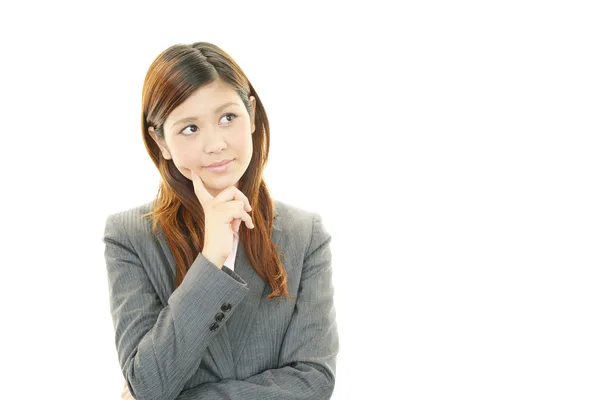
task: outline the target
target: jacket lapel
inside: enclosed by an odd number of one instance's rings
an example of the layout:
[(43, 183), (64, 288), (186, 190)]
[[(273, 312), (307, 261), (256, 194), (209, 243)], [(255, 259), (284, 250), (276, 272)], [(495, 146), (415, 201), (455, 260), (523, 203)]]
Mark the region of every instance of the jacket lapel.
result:
[[(238, 361), (247, 340), (256, 322), (258, 309), (262, 300), (270, 293), (270, 287), (256, 272), (248, 259), (243, 246), (240, 241), (235, 262), (235, 271), (247, 284), (249, 288), (249, 292), (244, 299), (237, 307), (235, 311), (232, 315), (226, 322), (226, 329), (230, 340), (231, 348), (231, 354), (235, 355), (234, 366)], [(272, 233), (272, 240), (276, 247), (280, 249), (281, 231), (279, 215), (276, 211)]]

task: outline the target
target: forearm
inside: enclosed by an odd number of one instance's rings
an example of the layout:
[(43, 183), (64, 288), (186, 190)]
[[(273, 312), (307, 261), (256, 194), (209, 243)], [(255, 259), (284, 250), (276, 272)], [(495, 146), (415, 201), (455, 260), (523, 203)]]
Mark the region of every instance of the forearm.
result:
[(214, 318), (223, 305), (227, 305), (222, 324), (249, 291), (246, 283), (237, 275), (229, 270), (219, 269), (200, 253), (194, 261), (181, 284), (171, 293), (166, 305), (160, 300), (153, 283), (119, 220), (108, 218), (104, 238), (111, 313), (115, 330), (115, 341), (121, 370), (132, 395), (138, 400), (172, 400), (180, 393), (185, 384), (196, 371), (207, 346), (218, 331), (219, 327)]
[(287, 366), (282, 368), (268, 370), (243, 380), (225, 380), (215, 383), (205, 383), (181, 392), (175, 400), (329, 400), (333, 392), (335, 379), (327, 373), (322, 372), (320, 365), (309, 363), (297, 363), (295, 367)]

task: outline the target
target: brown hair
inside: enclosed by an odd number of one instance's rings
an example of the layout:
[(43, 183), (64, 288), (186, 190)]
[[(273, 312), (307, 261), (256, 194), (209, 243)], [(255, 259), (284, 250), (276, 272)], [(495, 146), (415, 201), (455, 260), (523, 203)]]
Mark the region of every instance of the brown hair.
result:
[[(261, 101), (248, 79), (236, 62), (225, 52), (215, 45), (204, 41), (190, 44), (175, 44), (158, 55), (149, 68), (144, 81), (142, 96), (142, 128), (145, 147), (162, 177), (157, 196), (153, 202), (152, 211), (142, 216), (153, 216), (153, 233), (157, 234), (157, 223), (161, 226), (176, 262), (176, 274), (175, 289), (179, 286), (191, 265), (203, 248), (204, 242), (204, 211), (194, 191), (192, 181), (182, 175), (173, 162), (162, 157), (159, 147), (149, 134), (148, 128), (153, 126), (158, 137), (164, 138), (163, 124), (171, 111), (184, 101), (197, 89), (218, 79), (228, 84), (238, 93), (250, 115), (255, 112), (255, 131), (252, 136), (253, 152), (249, 166), (241, 178), (239, 188), (248, 198), (252, 207), (252, 219), (256, 228), (250, 230), (242, 222), (238, 234), (248, 258), (257, 274), (270, 285), (272, 291), (268, 298), (285, 295), (290, 298), (287, 287), (287, 275), (277, 250), (271, 238), (275, 206), (263, 177), (263, 170), (268, 158), (270, 138), (268, 118)], [(256, 98), (256, 110), (251, 109), (250, 94)]]

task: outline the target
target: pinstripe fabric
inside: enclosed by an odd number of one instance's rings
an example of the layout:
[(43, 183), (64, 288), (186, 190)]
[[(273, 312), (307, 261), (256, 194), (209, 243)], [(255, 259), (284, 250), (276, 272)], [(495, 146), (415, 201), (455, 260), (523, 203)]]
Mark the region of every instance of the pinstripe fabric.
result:
[[(318, 213), (309, 212), (277, 200), (272, 239), (279, 250), (287, 272), (290, 295), (297, 298), (293, 301), (281, 299), (266, 300), (271, 288), (256, 273), (249, 262), (242, 244), (238, 244), (234, 270), (224, 266), (221, 270), (199, 253), (180, 286), (174, 291), (175, 261), (161, 229), (156, 236), (151, 233), (151, 221), (140, 217), (151, 209), (151, 202), (107, 216), (104, 233), (105, 255), (111, 314), (115, 331), (115, 344), (120, 365), (132, 395), (138, 400), (231, 399), (257, 400), (330, 399), (334, 387), (336, 358), (339, 344), (333, 297), (330, 237)], [(220, 312), (225, 316), (221, 321), (216, 317)]]

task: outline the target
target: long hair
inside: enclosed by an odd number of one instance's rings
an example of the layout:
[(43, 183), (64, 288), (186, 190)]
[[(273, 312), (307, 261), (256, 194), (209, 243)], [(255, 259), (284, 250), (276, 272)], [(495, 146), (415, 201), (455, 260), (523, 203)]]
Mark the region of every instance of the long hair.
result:
[[(270, 139), (269, 121), (261, 100), (246, 76), (236, 62), (224, 51), (215, 45), (207, 42), (197, 42), (190, 44), (176, 44), (161, 52), (149, 67), (144, 82), (142, 96), (142, 132), (145, 146), (161, 177), (158, 193), (152, 204), (152, 210), (141, 217), (153, 216), (152, 230), (155, 235), (159, 224), (168, 242), (176, 263), (176, 274), (175, 289), (179, 286), (194, 261), (204, 246), (204, 211), (194, 191), (193, 183), (180, 172), (171, 160), (165, 160), (156, 143), (149, 134), (148, 127), (154, 127), (157, 136), (164, 139), (163, 125), (168, 115), (197, 89), (218, 79), (228, 84), (238, 93), (250, 115), (255, 111), (255, 131), (252, 136), (253, 152), (249, 166), (241, 178), (239, 188), (248, 198), (253, 211), (252, 216), (255, 228), (250, 230), (242, 222), (238, 234), (248, 258), (257, 274), (270, 285), (272, 291), (268, 299), (284, 295), (290, 300), (287, 284), (287, 275), (276, 247), (271, 239), (275, 206), (263, 177), (263, 171), (268, 158)], [(255, 96), (257, 109), (253, 110), (248, 96)]]

